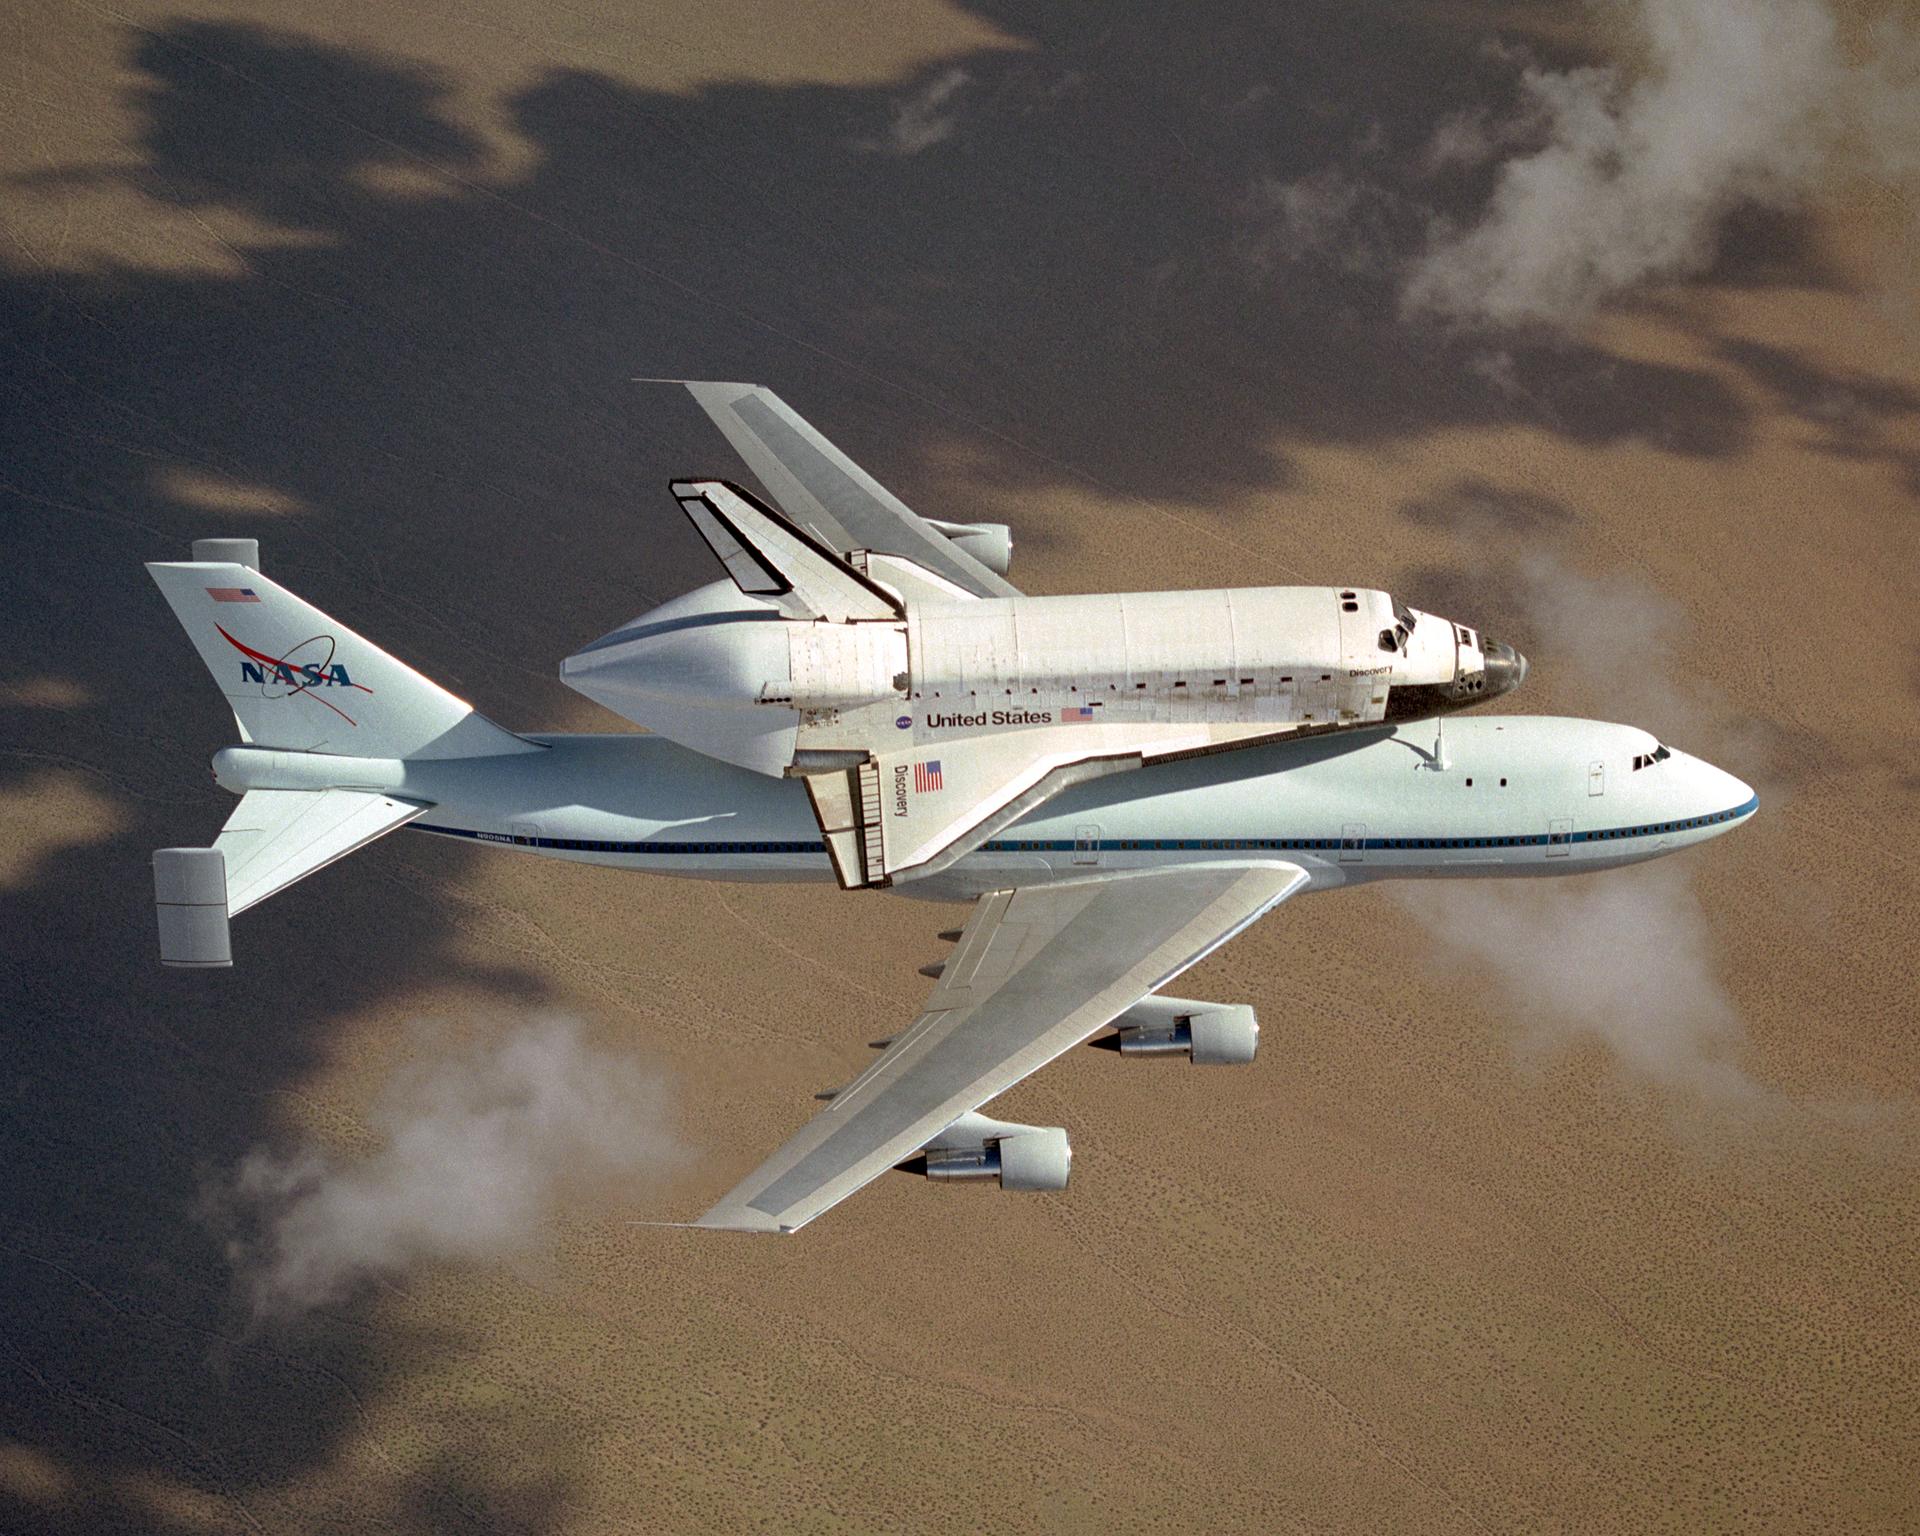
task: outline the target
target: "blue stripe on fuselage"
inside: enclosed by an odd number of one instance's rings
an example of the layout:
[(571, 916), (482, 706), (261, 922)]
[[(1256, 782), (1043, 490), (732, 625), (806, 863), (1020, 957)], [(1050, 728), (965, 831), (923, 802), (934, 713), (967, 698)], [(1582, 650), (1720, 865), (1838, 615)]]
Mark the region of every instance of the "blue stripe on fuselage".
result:
[[(1081, 844), (1071, 839), (1033, 840), (1011, 839), (989, 841), (981, 847), (985, 852), (1086, 852), (1097, 846), (1101, 851), (1336, 851), (1361, 847), (1369, 850), (1402, 851), (1548, 846), (1551, 834), (1541, 834), (1439, 838), (1397, 837), (1346, 841), (1338, 837), (1270, 839), (1105, 839)], [(431, 825), (415, 821), (412, 830), (473, 839), (498, 845), (545, 848), (558, 851), (640, 855), (686, 855), (825, 854), (822, 840), (662, 841), (617, 841), (521, 836)], [(1757, 795), (1742, 805), (1706, 816), (1565, 834), (1566, 843), (1613, 842), (1696, 829), (1740, 819), (1757, 809)], [(1561, 846), (1561, 835), (1552, 835), (1553, 846)]]

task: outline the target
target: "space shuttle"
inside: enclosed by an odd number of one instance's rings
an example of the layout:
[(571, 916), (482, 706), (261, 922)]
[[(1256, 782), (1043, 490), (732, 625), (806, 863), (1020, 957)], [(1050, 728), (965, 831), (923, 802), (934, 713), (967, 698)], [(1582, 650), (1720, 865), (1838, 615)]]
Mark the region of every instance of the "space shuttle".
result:
[(768, 390), (754, 385), (681, 381), (772, 493), (779, 509), (725, 478), (676, 480), (670, 490), (726, 576), (644, 614), (565, 659), (563, 681), (627, 719), (699, 753), (771, 776), (802, 779), (842, 887), (886, 887), (937, 874), (1071, 785), (1152, 764), (1276, 740), (1434, 717), (1505, 694), (1526, 677), (1525, 657), (1465, 624), (1412, 608), (1377, 588), (1296, 586), (1029, 597), (1007, 582), (1013, 538), (1005, 525), (925, 520), (909, 510)]

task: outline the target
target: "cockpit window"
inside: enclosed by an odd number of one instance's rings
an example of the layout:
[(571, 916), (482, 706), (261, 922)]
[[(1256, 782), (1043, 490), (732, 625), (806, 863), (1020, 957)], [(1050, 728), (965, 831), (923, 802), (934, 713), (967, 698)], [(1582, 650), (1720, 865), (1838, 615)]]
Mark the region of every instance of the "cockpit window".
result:
[(1379, 650), (1389, 652), (1405, 653), (1408, 638), (1415, 625), (1415, 617), (1411, 609), (1398, 600), (1390, 598), (1396, 620), (1394, 628), (1381, 630), (1378, 639)]
[(1657, 744), (1652, 752), (1636, 755), (1632, 761), (1632, 769), (1635, 771), (1669, 759), (1673, 753), (1662, 744)]

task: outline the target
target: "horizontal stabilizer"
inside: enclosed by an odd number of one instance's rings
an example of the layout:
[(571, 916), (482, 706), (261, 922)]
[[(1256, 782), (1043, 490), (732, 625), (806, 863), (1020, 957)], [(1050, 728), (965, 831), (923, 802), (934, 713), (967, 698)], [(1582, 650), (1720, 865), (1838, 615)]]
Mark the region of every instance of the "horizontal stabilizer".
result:
[(378, 793), (334, 788), (320, 791), (248, 790), (216, 841), (215, 848), (225, 859), (227, 913), (235, 915), (291, 884), (362, 847), (423, 813), (430, 806)]
[(838, 554), (740, 488), (721, 480), (675, 481), (670, 488), (692, 522), (744, 594), (773, 601), (789, 618), (837, 621), (899, 618), (899, 604)]

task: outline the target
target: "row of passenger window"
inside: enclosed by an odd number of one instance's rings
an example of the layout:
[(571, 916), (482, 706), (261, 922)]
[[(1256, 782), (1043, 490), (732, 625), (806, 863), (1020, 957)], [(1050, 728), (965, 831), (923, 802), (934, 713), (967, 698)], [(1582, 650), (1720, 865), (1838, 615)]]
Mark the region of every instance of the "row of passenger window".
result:
[(738, 854), (761, 853), (819, 853), (825, 848), (822, 842), (787, 841), (706, 843), (672, 842), (626, 842), (553, 838), (521, 838), (516, 841), (559, 850), (630, 854)]
[(1374, 845), (1394, 849), (1409, 849), (1414, 850), (1527, 846), (1547, 842), (1546, 836), (1513, 836), (1481, 838), (1427, 839), (1385, 839)]
[(1618, 838), (1662, 834), (1716, 824), (1733, 819), (1737, 812), (1729, 810), (1707, 816), (1631, 828), (1612, 829), (1588, 834), (1589, 840), (1608, 840)]
[[(1207, 850), (1243, 851), (1278, 850), (1337, 850), (1343, 845), (1339, 839), (1231, 839), (1165, 840), (1125, 839), (1100, 841), (1097, 846), (1106, 850), (1148, 851)], [(1077, 847), (1074, 843), (1057, 840), (1001, 840), (984, 844), (986, 851), (1069, 851)]]
[[(716, 854), (819, 853), (825, 846), (819, 842), (791, 841), (743, 842), (630, 842), (550, 838), (516, 838), (519, 842), (568, 851), (628, 854)], [(1220, 850), (1225, 851), (1333, 851), (1344, 846), (1340, 838), (1311, 839), (1113, 840), (1100, 843), (1104, 849), (1134, 851)], [(1365, 846), (1393, 850), (1438, 850), (1541, 845), (1550, 841), (1544, 834), (1478, 838), (1368, 839)], [(1736, 812), (1726, 811), (1711, 816), (1638, 827), (1610, 829), (1583, 834), (1585, 840), (1613, 840), (1686, 830), (1730, 820)], [(1058, 852), (1072, 851), (1074, 843), (1056, 840), (989, 841), (987, 851)]]

